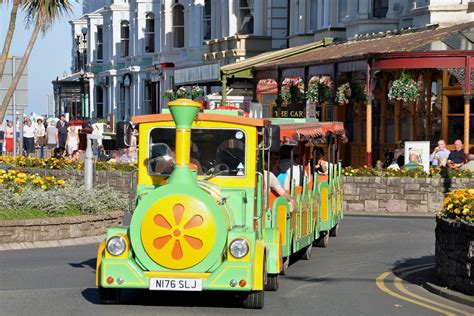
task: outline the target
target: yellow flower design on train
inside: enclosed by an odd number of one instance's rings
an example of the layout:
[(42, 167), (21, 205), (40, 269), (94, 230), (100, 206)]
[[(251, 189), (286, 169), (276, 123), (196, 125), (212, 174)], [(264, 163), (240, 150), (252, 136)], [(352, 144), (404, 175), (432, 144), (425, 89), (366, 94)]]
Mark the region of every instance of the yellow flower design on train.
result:
[(160, 200), (150, 208), (145, 216), (141, 229), (141, 238), (145, 249), (150, 258), (160, 265), (168, 268), (187, 269), (201, 262), (209, 253), (215, 241), (216, 235), (216, 227), (214, 219), (208, 207), (202, 202), (191, 196), (179, 194), (166, 197)]

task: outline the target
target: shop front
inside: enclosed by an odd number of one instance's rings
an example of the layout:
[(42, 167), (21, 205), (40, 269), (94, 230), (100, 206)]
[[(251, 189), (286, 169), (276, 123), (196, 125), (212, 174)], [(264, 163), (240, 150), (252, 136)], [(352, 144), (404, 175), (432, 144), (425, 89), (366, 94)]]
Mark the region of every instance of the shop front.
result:
[[(451, 149), (456, 138), (462, 140), (465, 153), (474, 144), (473, 101), (473, 52), (474, 23), (470, 22), (443, 28), (436, 27), (408, 30), (399, 34), (383, 34), (376, 37), (318, 48), (305, 53), (257, 66), (253, 70), (255, 90), (254, 98), (262, 103), (263, 107), (268, 107), (273, 116), (279, 116), (297, 103), (308, 118), (312, 116), (322, 121), (343, 121), (349, 140), (341, 156), (345, 165), (360, 166), (365, 164), (374, 165), (377, 160), (384, 161), (386, 155), (394, 149), (400, 141), (430, 141), (433, 147), (439, 139), (445, 139)], [(395, 93), (398, 88), (402, 89), (401, 95)]]

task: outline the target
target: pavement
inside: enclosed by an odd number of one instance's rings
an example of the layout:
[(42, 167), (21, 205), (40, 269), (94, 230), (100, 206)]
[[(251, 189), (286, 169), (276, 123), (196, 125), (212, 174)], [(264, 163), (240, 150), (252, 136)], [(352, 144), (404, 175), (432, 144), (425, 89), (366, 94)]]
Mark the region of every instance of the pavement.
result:
[(278, 292), (265, 292), (265, 308), (260, 311), (240, 309), (238, 300), (228, 293), (205, 292), (201, 293), (171, 293), (148, 291), (128, 291), (124, 293), (122, 305), (99, 305), (94, 281), (97, 244), (37, 249), (7, 250), (0, 252), (0, 315), (171, 315), (248, 315), (252, 314), (273, 315), (316, 315), (474, 315), (474, 308), (445, 299), (426, 290), (422, 286), (425, 281), (433, 281), (435, 220), (431, 218), (392, 218), (351, 216), (345, 218), (340, 228), (338, 237), (331, 238), (329, 248), (313, 248), (311, 261), (298, 260), (292, 263), (286, 276), (280, 278), (280, 287)]

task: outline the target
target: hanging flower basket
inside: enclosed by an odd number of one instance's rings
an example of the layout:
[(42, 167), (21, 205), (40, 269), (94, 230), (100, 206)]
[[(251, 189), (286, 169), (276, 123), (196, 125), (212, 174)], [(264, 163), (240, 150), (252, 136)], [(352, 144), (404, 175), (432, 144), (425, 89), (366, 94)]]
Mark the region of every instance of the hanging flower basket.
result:
[(418, 87), (417, 83), (413, 80), (409, 74), (405, 72), (402, 72), (400, 78), (394, 81), (392, 86), (389, 91), (388, 96), (390, 100), (397, 100), (407, 102), (411, 102), (416, 100), (418, 96)]
[(282, 91), (281, 91), (280, 95), (283, 101), (287, 103), (297, 103), (303, 100), (304, 98), (304, 93), (302, 92), (300, 86), (302, 85), (299, 83), (292, 83), (288, 86), (286, 86), (282, 87)]
[(351, 96), (351, 88), (349, 83), (348, 82), (341, 85), (337, 88), (335, 100), (338, 104), (343, 105), (345, 105), (349, 103), (349, 99)]
[(316, 77), (310, 80), (308, 89), (307, 94), (307, 99), (310, 101), (316, 102), (320, 104), (328, 103), (330, 101), (332, 94), (332, 81), (329, 76), (323, 76), (319, 77)]
[(184, 87), (180, 87), (176, 92), (176, 97), (179, 98), (190, 98), (191, 95), (189, 91)]

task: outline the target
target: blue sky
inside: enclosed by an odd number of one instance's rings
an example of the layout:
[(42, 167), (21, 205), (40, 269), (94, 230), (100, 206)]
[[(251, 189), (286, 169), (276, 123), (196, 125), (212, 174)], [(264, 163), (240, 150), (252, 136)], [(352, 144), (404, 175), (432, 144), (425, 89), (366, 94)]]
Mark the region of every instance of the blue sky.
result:
[[(81, 3), (72, 1), (74, 9), (70, 16), (66, 16), (60, 19), (50, 30), (45, 36), (39, 35), (29, 59), (28, 69), (29, 75), (28, 81), (29, 95), (29, 100), (28, 113), (35, 112), (39, 114), (46, 114), (46, 96), (52, 93), (52, 86), (51, 82), (57, 77), (62, 77), (64, 72), (70, 73), (71, 57), (71, 50), (70, 25), (68, 21), (81, 15), (82, 11)], [(26, 29), (24, 19), (24, 14), (20, 13), (17, 17), (16, 29), (9, 56), (21, 56), (24, 52), (31, 34), (32, 29)], [(0, 6), (0, 53), (3, 46), (5, 34), (6, 34), (10, 17), (10, 6), (4, 4)]]

